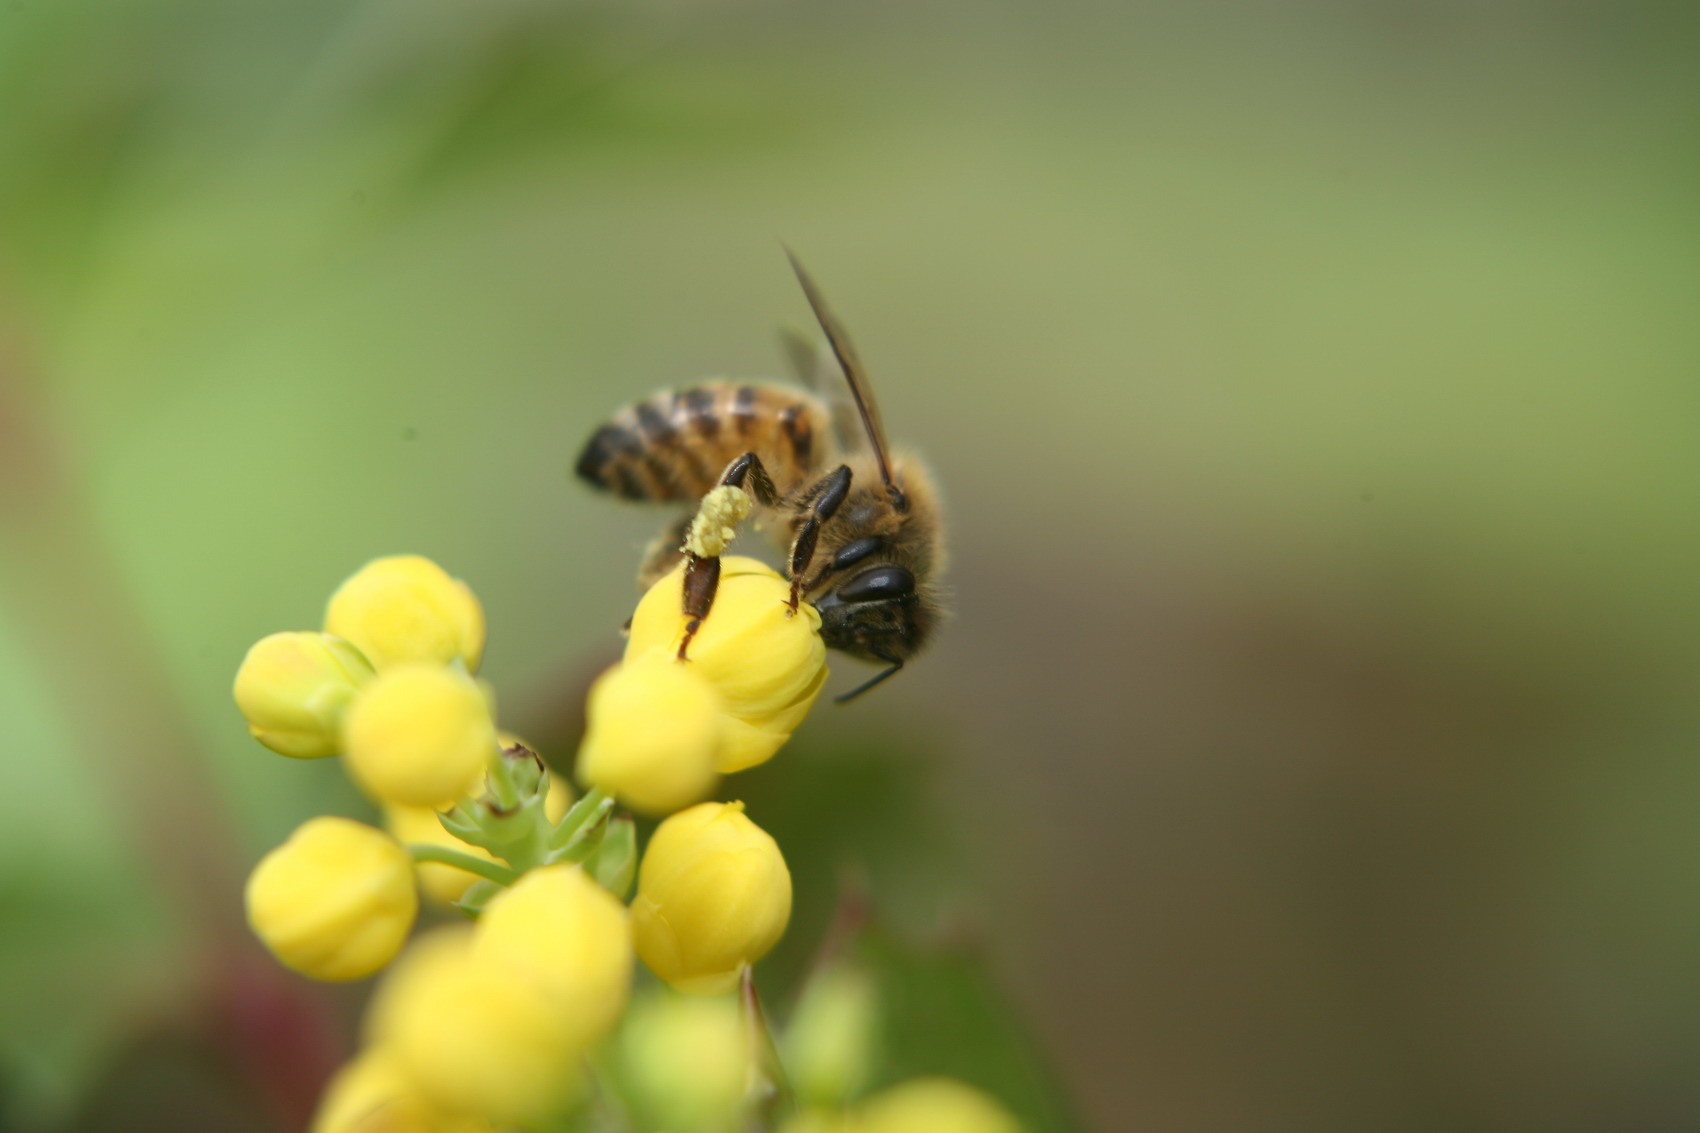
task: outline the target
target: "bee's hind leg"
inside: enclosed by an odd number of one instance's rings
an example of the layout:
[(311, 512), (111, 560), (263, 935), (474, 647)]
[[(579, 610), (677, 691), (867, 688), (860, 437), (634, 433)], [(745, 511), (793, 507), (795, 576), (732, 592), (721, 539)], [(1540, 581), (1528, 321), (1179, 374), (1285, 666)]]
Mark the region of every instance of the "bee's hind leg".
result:
[(697, 510), (683, 526), (681, 550), (686, 560), (681, 609), (687, 620), (677, 657), (687, 660), (687, 648), (712, 607), (721, 572), (720, 556), (735, 536), (737, 524), (749, 514), (755, 502), (772, 508), (779, 501), (770, 476), (756, 454), (748, 451), (729, 463), (718, 486), (705, 495)]
[(679, 661), (688, 660), (687, 648), (710, 610), (717, 590), (721, 572), (721, 560), (718, 555), (703, 557), (687, 552), (683, 589), (682, 610), (688, 620), (677, 653)]

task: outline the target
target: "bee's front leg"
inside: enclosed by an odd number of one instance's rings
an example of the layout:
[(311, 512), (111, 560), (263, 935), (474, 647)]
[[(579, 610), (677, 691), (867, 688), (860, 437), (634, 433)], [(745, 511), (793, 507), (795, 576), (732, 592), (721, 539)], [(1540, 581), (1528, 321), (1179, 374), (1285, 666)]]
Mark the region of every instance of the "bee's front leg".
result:
[(794, 615), (799, 606), (805, 574), (813, 558), (821, 526), (833, 516), (846, 497), (850, 488), (852, 475), (848, 465), (840, 465), (810, 489), (804, 496), (807, 509), (792, 543), (789, 564), (791, 586), (788, 606)]

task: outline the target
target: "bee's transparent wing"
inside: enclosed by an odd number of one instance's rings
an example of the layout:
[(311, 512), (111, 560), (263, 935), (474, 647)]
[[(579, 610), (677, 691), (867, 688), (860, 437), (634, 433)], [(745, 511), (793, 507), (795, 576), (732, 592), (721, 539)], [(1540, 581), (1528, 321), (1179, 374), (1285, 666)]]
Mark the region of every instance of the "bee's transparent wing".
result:
[(782, 327), (779, 333), (781, 347), (792, 375), (828, 409), (836, 452), (846, 456), (871, 452), (871, 447), (852, 389), (844, 379), (838, 362), (829, 342), (817, 335), (806, 333), (794, 327)]

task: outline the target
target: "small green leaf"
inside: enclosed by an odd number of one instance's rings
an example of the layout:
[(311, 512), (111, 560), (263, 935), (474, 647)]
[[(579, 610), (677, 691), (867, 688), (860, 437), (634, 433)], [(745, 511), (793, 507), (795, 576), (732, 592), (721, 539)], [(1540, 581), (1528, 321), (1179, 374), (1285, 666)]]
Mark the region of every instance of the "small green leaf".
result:
[(634, 821), (628, 816), (622, 816), (608, 823), (598, 848), (584, 860), (584, 866), (601, 885), (623, 901), (628, 897), (635, 879), (638, 859)]
[(504, 891), (504, 887), (490, 880), (481, 879), (467, 888), (460, 898), (453, 903), (454, 907), (471, 919), (476, 919), (489, 902)]
[(562, 818), (549, 836), (548, 847), (553, 851), (564, 850), (571, 846), (588, 827), (602, 819), (612, 810), (613, 800), (599, 788), (594, 788), (574, 804)]

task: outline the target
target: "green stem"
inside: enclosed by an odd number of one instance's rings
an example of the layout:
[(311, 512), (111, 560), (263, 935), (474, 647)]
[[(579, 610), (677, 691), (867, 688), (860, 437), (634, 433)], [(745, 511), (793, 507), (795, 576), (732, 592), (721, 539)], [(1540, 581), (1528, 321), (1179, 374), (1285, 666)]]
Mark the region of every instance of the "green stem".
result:
[(490, 880), (502, 886), (510, 886), (519, 879), (518, 873), (499, 863), (442, 846), (430, 844), (412, 844), (407, 847), (415, 862), (429, 862), (448, 865)]

